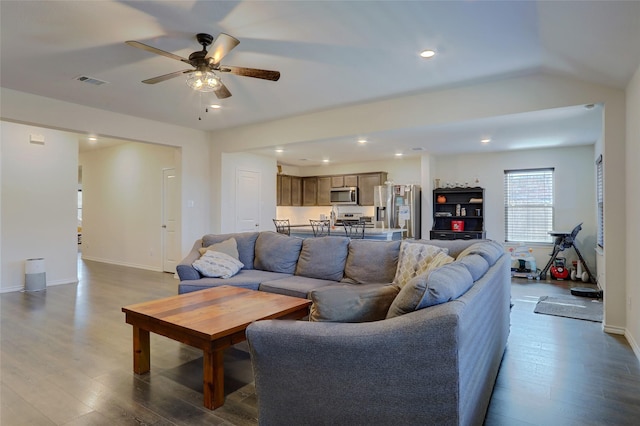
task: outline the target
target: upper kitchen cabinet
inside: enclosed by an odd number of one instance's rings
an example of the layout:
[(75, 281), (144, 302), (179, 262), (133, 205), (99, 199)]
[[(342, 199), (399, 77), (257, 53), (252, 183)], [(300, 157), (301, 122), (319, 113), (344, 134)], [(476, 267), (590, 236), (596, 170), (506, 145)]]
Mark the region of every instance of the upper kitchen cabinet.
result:
[(361, 174), (357, 176), (359, 195), (359, 205), (364, 206), (374, 206), (374, 186), (383, 185), (387, 180), (387, 172), (377, 172), (375, 173)]
[(291, 176), (291, 206), (302, 206), (302, 178), (295, 176)]
[(301, 179), (300, 177), (285, 175), (277, 175), (277, 189), (276, 200), (278, 206), (302, 206), (302, 190)]
[(340, 175), (338, 176), (331, 176), (331, 187), (337, 188), (342, 187), (358, 187), (358, 175)]
[(327, 176), (321, 176), (317, 178), (317, 205), (326, 206), (331, 205), (331, 189), (333, 186), (333, 177)]
[(302, 177), (302, 206), (313, 206), (317, 205), (318, 181), (318, 177)]

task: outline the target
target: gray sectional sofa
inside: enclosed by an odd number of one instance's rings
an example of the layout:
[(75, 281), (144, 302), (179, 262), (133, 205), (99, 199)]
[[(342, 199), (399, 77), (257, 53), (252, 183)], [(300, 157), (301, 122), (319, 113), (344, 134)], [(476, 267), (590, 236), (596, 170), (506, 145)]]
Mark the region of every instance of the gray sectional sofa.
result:
[[(221, 285), (235, 285), (257, 290), (310, 298), (313, 302), (309, 321), (261, 320), (250, 325), (246, 332), (252, 359), (261, 425), (323, 425), (344, 424), (367, 425), (482, 425), (509, 333), (510, 295), (510, 259), (500, 244), (490, 241), (388, 241), (352, 240), (342, 237), (328, 237), (300, 239), (270, 232), (203, 236), (177, 268), (180, 279), (179, 292), (183, 293)], [(192, 265), (201, 255), (200, 249), (231, 239), (237, 242), (238, 258), (244, 266), (237, 274), (227, 279), (203, 277)]]

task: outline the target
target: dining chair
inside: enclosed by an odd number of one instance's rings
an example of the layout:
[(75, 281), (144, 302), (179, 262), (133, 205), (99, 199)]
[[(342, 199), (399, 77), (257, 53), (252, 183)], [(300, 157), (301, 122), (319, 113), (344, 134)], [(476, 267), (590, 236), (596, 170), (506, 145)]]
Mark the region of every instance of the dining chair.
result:
[(366, 223), (362, 221), (354, 220), (343, 220), (343, 224), (346, 236), (352, 239), (364, 239), (364, 235)]
[(310, 223), (315, 237), (327, 236), (330, 235), (330, 220), (316, 220), (310, 219)]
[(276, 232), (281, 234), (290, 235), (290, 223), (289, 219), (273, 219), (274, 224), (276, 228)]

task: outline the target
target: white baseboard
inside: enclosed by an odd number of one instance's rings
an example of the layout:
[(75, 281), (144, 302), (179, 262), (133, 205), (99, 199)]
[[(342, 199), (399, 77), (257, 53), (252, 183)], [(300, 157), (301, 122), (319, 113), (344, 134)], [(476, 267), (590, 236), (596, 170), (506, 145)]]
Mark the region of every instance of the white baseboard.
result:
[[(67, 279), (63, 279), (61, 280), (48, 281), (47, 280), (45, 290), (47, 286), (48, 287), (66, 284), (77, 284), (79, 280)], [(21, 291), (25, 291), (24, 285), (18, 285), (0, 289), (0, 294), (5, 293)], [(37, 290), (33, 292), (38, 292)], [(43, 290), (38, 290), (41, 291)]]
[(640, 347), (636, 341), (634, 339), (631, 333), (627, 330), (624, 335), (627, 340), (632, 348), (636, 357), (640, 362)]
[(82, 260), (87, 260), (116, 265), (130, 267), (147, 270), (157, 272), (163, 272), (162, 268), (145, 265), (123, 262), (115, 261), (110, 259), (106, 259), (95, 257), (82, 255)]
[(626, 329), (622, 327), (612, 326), (608, 326), (604, 324), (603, 325), (603, 331), (607, 333), (621, 335), (625, 335), (626, 331)]

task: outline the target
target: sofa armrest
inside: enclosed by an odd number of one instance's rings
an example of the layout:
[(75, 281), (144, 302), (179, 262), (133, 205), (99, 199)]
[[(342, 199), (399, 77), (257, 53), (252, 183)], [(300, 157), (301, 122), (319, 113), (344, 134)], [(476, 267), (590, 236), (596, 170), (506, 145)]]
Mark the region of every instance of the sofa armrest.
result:
[(258, 400), (260, 425), (297, 424), (309, 424), (309, 418), (316, 424), (457, 424), (459, 396), (458, 385), (458, 314), (463, 305), (455, 301), (398, 317), (376, 322), (354, 324), (274, 320), (258, 321), (247, 327), (246, 334), (250, 349)]
[(200, 257), (199, 249), (202, 247), (202, 240), (198, 239), (194, 244), (191, 250), (187, 256), (176, 266), (176, 271), (179, 277), (180, 281), (201, 279), (202, 277), (200, 273), (194, 268), (193, 269), (192, 263)]

